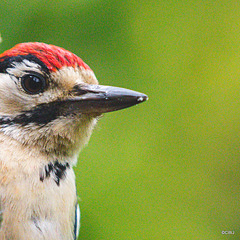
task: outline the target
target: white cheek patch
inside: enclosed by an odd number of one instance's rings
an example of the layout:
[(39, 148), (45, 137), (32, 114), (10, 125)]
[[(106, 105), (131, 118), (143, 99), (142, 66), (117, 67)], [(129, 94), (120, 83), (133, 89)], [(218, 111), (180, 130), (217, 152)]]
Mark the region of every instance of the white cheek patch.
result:
[(14, 65), (6, 70), (8, 73), (17, 77), (22, 77), (25, 73), (29, 71), (33, 71), (38, 73), (41, 74), (41, 66), (36, 63), (30, 61), (26, 59), (25, 59), (21, 62), (16, 62), (12, 64)]
[[(15, 82), (13, 79), (11, 79), (9, 75), (2, 73), (0, 75), (1, 82), (0, 80), (0, 91), (3, 91), (1, 92), (5, 91), (7, 91), (5, 92), (9, 94), (8, 91), (13, 89), (16, 88), (17, 83), (17, 79)], [(7, 96), (9, 95), (4, 95)]]
[(20, 90), (19, 85), (18, 79), (16, 77), (8, 75), (9, 74), (0, 74), (0, 80), (1, 78), (0, 85), (0, 107), (1, 105), (0, 111), (1, 115), (10, 114), (16, 114), (27, 108), (29, 108), (33, 107), (33, 103), (34, 103), (31, 96), (26, 94), (22, 91)]

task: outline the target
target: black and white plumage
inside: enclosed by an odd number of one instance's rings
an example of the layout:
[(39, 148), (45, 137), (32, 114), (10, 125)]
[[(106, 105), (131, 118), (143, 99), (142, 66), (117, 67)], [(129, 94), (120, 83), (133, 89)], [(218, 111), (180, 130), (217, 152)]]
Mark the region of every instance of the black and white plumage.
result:
[(75, 216), (74, 229), (74, 240), (78, 238), (80, 227), (80, 209), (79, 204), (76, 204), (75, 212)]
[(42, 240), (70, 240), (77, 239), (80, 223), (80, 212), (77, 201), (75, 178), (73, 167), (76, 163), (79, 151), (88, 141), (99, 116), (103, 113), (122, 109), (142, 102), (147, 99), (146, 95), (129, 90), (114, 87), (100, 86), (92, 70), (78, 57), (70, 52), (58, 47), (41, 43), (26, 43), (18, 45), (0, 55), (0, 240), (7, 240), (35, 239)]

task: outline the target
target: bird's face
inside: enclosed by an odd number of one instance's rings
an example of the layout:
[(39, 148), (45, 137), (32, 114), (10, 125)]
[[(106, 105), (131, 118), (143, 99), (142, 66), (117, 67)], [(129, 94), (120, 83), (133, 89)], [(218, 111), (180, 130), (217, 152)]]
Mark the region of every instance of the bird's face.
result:
[(117, 110), (131, 106), (146, 100), (146, 95), (132, 91), (120, 88), (104, 86), (100, 86), (93, 72), (79, 57), (68, 51), (58, 47), (41, 43), (23, 43), (16, 46), (0, 55), (0, 132), (6, 136), (12, 138), (26, 146), (35, 147), (49, 154), (64, 155), (71, 155), (75, 153), (88, 141), (94, 126), (98, 118), (102, 113)]

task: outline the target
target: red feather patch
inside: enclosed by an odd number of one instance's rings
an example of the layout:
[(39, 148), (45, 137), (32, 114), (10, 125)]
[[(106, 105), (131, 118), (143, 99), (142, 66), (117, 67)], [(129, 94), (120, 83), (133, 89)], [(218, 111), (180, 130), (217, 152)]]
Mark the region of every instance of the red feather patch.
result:
[(30, 42), (28, 43), (21, 43), (10, 49), (1, 54), (0, 53), (0, 58), (3, 58), (21, 55), (28, 55), (30, 54), (35, 56), (40, 60), (47, 66), (49, 70), (54, 72), (59, 69), (60, 69), (65, 66), (77, 68), (75, 67), (82, 67), (90, 70), (89, 66), (85, 63), (84, 64), (83, 60), (74, 54), (60, 47), (43, 43), (34, 42)]

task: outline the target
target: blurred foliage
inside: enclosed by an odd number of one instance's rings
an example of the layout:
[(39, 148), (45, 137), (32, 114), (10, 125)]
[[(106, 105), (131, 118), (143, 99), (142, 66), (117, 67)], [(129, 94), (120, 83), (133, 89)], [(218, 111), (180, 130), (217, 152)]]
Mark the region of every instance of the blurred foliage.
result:
[[(239, 201), (240, 143), (240, 110), (239, 105), (240, 81), (240, 2), (223, 0), (217, 1), (186, 0), (182, 1), (166, 0), (141, 1), (129, 0), (118, 1), (110, 0), (62, 0), (56, 1), (34, 0), (1, 0), (0, 5), (0, 31), (3, 41), (0, 46), (1, 52), (20, 42), (31, 41), (40, 41), (61, 46), (77, 54), (90, 65), (95, 72), (101, 84), (120, 86), (143, 92), (149, 95), (149, 101), (136, 107), (118, 112), (106, 114), (95, 131), (88, 146), (81, 152), (78, 165), (75, 169), (82, 214), (80, 240), (115, 240), (130, 239), (134, 240), (181, 239), (240, 239), (240, 205)], [(235, 235), (222, 235), (222, 230), (235, 230)]]

